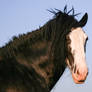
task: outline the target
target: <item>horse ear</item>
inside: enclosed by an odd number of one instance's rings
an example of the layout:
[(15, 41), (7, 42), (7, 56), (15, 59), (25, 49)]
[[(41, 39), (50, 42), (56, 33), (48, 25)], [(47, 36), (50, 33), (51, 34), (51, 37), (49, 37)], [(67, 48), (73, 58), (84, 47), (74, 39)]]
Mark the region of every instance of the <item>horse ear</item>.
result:
[(83, 25), (84, 27), (87, 22), (88, 18), (88, 14), (86, 12), (85, 14), (79, 22), (79, 26), (83, 27)]

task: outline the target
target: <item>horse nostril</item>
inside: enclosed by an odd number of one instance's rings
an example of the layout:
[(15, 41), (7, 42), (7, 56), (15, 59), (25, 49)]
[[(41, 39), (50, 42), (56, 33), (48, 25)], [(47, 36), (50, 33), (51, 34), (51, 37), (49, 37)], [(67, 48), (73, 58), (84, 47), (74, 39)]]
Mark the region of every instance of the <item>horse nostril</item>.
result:
[(78, 69), (77, 72), (78, 76), (80, 74)]

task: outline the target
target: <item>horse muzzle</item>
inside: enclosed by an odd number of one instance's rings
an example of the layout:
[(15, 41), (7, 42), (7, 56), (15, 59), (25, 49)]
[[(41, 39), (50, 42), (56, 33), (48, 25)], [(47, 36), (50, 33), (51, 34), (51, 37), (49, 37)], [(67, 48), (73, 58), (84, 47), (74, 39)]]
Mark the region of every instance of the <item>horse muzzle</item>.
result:
[(81, 72), (77, 71), (76, 73), (72, 73), (72, 77), (74, 81), (76, 84), (80, 84), (84, 83), (87, 77), (88, 73), (88, 69), (87, 69), (83, 72)]

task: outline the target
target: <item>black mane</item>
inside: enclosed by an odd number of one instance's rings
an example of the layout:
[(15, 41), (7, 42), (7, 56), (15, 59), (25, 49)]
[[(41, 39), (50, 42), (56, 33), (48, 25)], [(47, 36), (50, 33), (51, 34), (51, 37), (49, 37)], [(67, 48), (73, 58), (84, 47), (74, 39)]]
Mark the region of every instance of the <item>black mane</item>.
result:
[[(55, 45), (56, 43), (58, 43), (56, 42), (63, 38), (64, 39), (63, 37), (69, 33), (71, 28), (73, 27), (73, 28), (78, 26), (78, 22), (75, 18), (75, 16), (79, 15), (77, 14), (74, 15), (74, 8), (73, 8), (69, 11), (67, 13), (67, 6), (65, 6), (64, 11), (63, 13), (62, 11), (57, 9), (53, 10), (49, 10), (50, 12), (54, 14), (54, 15), (53, 19), (49, 20), (45, 25), (38, 29), (31, 32), (29, 32), (26, 34), (21, 34), (17, 37), (15, 36), (7, 43), (5, 43), (7, 44), (0, 49), (7, 49), (5, 48), (10, 49), (10, 47), (13, 51), (13, 48), (16, 52), (17, 51), (19, 46), (21, 45), (21, 47), (27, 47), (23, 45), (26, 45), (31, 42), (32, 43), (37, 39), (39, 39), (36, 37), (42, 37), (42, 39), (49, 40), (53, 40)], [(72, 11), (72, 15), (69, 15), (69, 13), (71, 13)], [(12, 51), (8, 52), (11, 53), (11, 52)]]

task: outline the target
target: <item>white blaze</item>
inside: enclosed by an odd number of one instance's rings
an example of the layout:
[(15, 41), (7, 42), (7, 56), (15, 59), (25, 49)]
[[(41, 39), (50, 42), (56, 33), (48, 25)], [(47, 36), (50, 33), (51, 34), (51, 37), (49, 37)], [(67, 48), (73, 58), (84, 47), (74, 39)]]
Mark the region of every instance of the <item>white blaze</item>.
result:
[(85, 55), (84, 47), (87, 36), (84, 32), (81, 27), (79, 27), (75, 29), (72, 29), (69, 35), (69, 37), (71, 41), (70, 45), (71, 49), (71, 52), (74, 58), (74, 64), (76, 65), (77, 71), (78, 69), (80, 73), (83, 74), (87, 69)]

